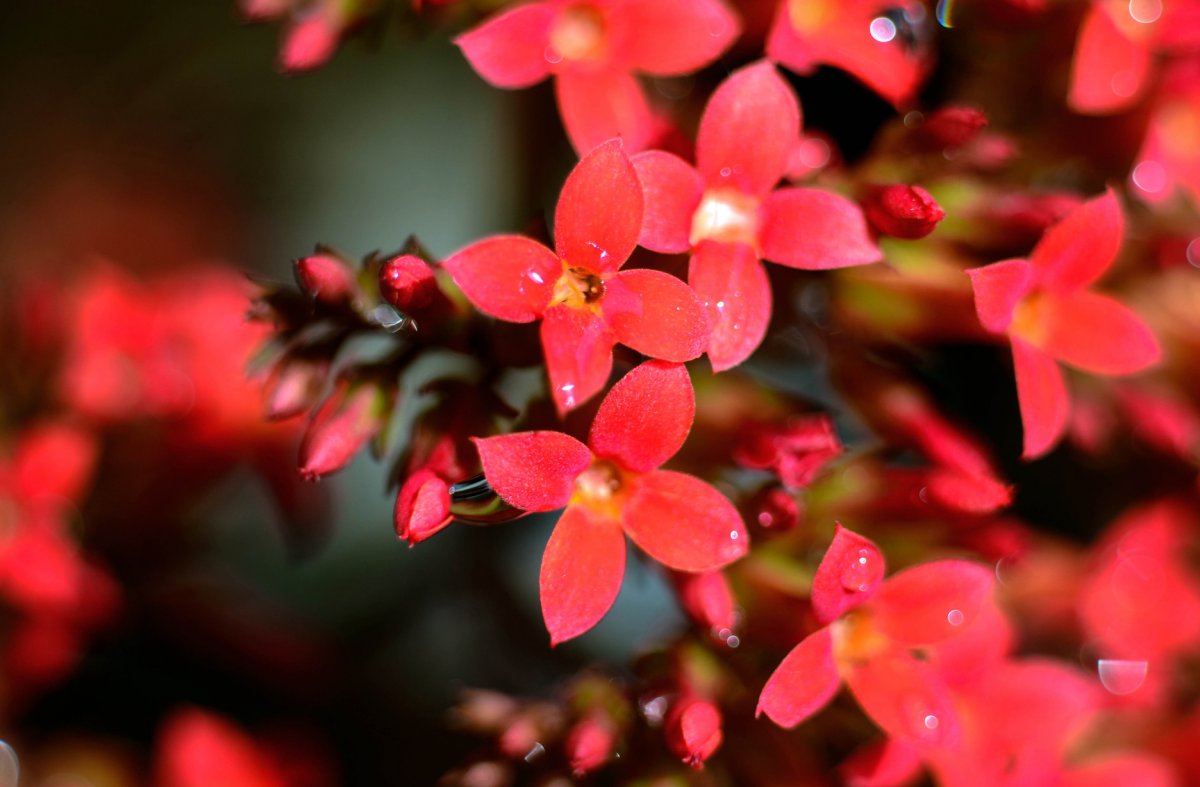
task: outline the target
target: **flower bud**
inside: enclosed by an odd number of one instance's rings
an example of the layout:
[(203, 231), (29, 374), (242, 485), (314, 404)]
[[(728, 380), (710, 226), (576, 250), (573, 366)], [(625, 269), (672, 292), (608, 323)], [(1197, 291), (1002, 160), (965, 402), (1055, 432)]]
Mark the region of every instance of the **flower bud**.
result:
[(445, 528), (453, 519), (450, 513), (451, 502), (449, 488), (445, 480), (428, 468), (423, 468), (407, 478), (398, 494), (395, 509), (395, 528), (397, 536), (413, 546)]
[(312, 419), (302, 440), (300, 448), (300, 474), (307, 480), (315, 480), (339, 470), (346, 466), (361, 447), (383, 427), (385, 404), (383, 392), (373, 384), (354, 385), (343, 382), (337, 391), (328, 398)]
[(679, 572), (674, 574), (680, 600), (685, 610), (695, 621), (711, 630), (731, 630), (735, 627), (736, 621), (734, 600), (727, 580), (721, 570), (701, 573), (689, 573)]
[(925, 119), (919, 130), (922, 140), (934, 148), (939, 150), (960, 148), (977, 137), (979, 133), (987, 124), (987, 119), (983, 112), (977, 108), (965, 106), (947, 106), (930, 113)]
[(318, 11), (298, 20), (287, 30), (279, 55), (279, 68), (285, 72), (298, 72), (314, 69), (326, 63), (335, 53), (341, 32), (328, 13)]
[(615, 745), (616, 732), (612, 722), (605, 716), (598, 714), (592, 714), (579, 721), (569, 732), (565, 745), (569, 764), (576, 776), (582, 776), (597, 769), (610, 759)]
[(357, 285), (354, 274), (348, 265), (340, 259), (330, 254), (319, 253), (295, 260), (294, 267), (296, 279), (302, 290), (324, 303), (335, 304), (351, 300), (357, 292)]
[(314, 406), (324, 385), (328, 364), (324, 362), (314, 362), (303, 360), (292, 360), (278, 364), (272, 371), (266, 385), (265, 408), (265, 415), (268, 420), (283, 420), (304, 413)]
[(384, 300), (401, 312), (410, 313), (418, 312), (432, 305), (440, 294), (433, 270), (425, 261), (414, 255), (405, 254), (389, 259), (380, 268), (380, 291)]
[(927, 236), (945, 216), (945, 212), (923, 187), (896, 184), (873, 189), (864, 202), (865, 215), (874, 228), (882, 234), (905, 239), (917, 239)]
[(667, 742), (672, 751), (686, 763), (694, 768), (700, 769), (722, 743), (722, 719), (718, 708), (710, 701), (696, 697), (687, 697), (678, 702), (666, 716), (666, 730)]
[(773, 487), (756, 496), (752, 508), (752, 520), (768, 531), (783, 532), (793, 529), (799, 525), (801, 514), (800, 506), (793, 494), (780, 487)]
[(828, 416), (822, 414), (791, 419), (785, 426), (763, 425), (752, 429), (733, 451), (733, 460), (746, 468), (772, 470), (784, 485), (790, 488), (801, 488), (806, 486), (817, 476), (827, 463), (842, 452), (842, 445)]

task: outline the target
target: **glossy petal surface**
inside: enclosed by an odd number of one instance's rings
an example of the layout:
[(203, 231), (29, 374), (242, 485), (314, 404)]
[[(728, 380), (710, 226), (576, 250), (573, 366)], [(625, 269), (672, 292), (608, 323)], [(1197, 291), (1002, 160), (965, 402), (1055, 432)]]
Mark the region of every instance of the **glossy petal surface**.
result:
[(739, 559), (748, 550), (748, 538), (741, 518), (731, 502), (709, 484), (693, 476), (677, 472), (657, 470), (642, 476), (624, 508), (623, 523), (625, 530), (638, 546), (660, 563), (677, 570), (696, 572), (714, 570)]
[(577, 309), (566, 306), (555, 306), (547, 311), (541, 327), (541, 334), (552, 397), (560, 414), (564, 414), (598, 393), (606, 384), (612, 368), (612, 350), (615, 340), (609, 327), (602, 317), (588, 309)]
[(591, 629), (610, 609), (620, 589), (625, 567), (625, 538), (618, 523), (595, 513), (580, 505), (572, 505), (567, 508), (554, 529), (543, 556), (539, 579), (542, 612), (553, 645), (575, 637)]
[(728, 186), (750, 194), (766, 194), (782, 176), (792, 147), (801, 131), (799, 105), (790, 88), (770, 63), (762, 62), (737, 70), (720, 85), (709, 100), (698, 131), (696, 151), (698, 169), (709, 186)]
[(591, 453), (585, 445), (563, 433), (551, 431), (534, 431), (484, 438), (473, 438), (481, 459), (484, 473), (489, 484), (501, 498), (515, 507), (529, 511), (550, 511), (566, 505), (574, 489), (574, 480), (591, 462)]
[(792, 188), (775, 191), (764, 203), (760, 245), (763, 258), (791, 267), (807, 270), (824, 270), (872, 263), (882, 259), (882, 252), (871, 238), (864, 215), (858, 205), (844, 197), (826, 190), (807, 188)]
[(675, 155), (661, 151), (648, 151), (635, 155), (631, 159), (643, 188), (645, 209), (639, 244), (650, 250), (665, 253), (682, 253), (690, 248), (690, 234), (693, 216), (700, 202), (703, 190), (703, 180), (693, 167)]
[(592, 426), (589, 441), (592, 451), (598, 456), (614, 459), (627, 469), (644, 472), (658, 468), (679, 450), (691, 429), (695, 412), (694, 392), (687, 370), (682, 365), (651, 360), (635, 368), (614, 385), (600, 406)]
[(1161, 351), (1153, 334), (1143, 320), (1126, 306), (1109, 297), (1091, 292), (1078, 292), (1064, 298), (1048, 301), (1044, 312), (1046, 323), (1042, 348), (1057, 359), (1083, 370), (1099, 374), (1118, 375), (1140, 371), (1156, 363), (1161, 357)]
[(1100, 3), (1094, 3), (1084, 19), (1076, 44), (1067, 99), (1069, 106), (1077, 112), (1088, 114), (1109, 114), (1128, 108), (1137, 102), (1148, 78), (1151, 64), (1151, 52), (1144, 42), (1138, 42), (1123, 34)]
[(485, 313), (502, 320), (514, 322), (530, 322), (541, 316), (552, 295), (554, 285), (562, 273), (561, 263), (554, 253), (541, 244), (522, 236), (496, 236), (475, 243), (449, 257), (443, 264), (456, 283), (473, 305)]
[(552, 66), (545, 56), (556, 11), (550, 2), (537, 2), (518, 6), (497, 14), (454, 40), (477, 73), (493, 86), (504, 88), (519, 88), (533, 85), (549, 75)]
[(775, 723), (788, 728), (795, 726), (824, 707), (838, 691), (841, 681), (834, 659), (832, 637), (829, 628), (822, 628), (802, 640), (783, 660), (768, 680), (761, 692), (755, 715), (765, 714)]
[(622, 21), (630, 32), (619, 45), (622, 60), (638, 71), (654, 75), (677, 75), (697, 70), (719, 57), (733, 42), (740, 32), (740, 24), (736, 15), (719, 0), (642, 0), (621, 8)]
[(891, 737), (921, 745), (955, 745), (961, 734), (958, 716), (948, 689), (930, 665), (916, 660), (905, 650), (896, 650), (858, 664), (845, 671), (843, 677), (865, 713)]
[(1013, 259), (978, 268), (967, 270), (974, 292), (976, 312), (983, 327), (994, 333), (1005, 333), (1012, 323), (1014, 310), (1020, 300), (1028, 294), (1033, 282), (1033, 267), (1027, 260)]
[(1019, 405), (1025, 434), (1023, 456), (1027, 459), (1035, 458), (1049, 451), (1062, 435), (1069, 417), (1069, 401), (1063, 376), (1055, 360), (1050, 355), (1020, 339), (1013, 337), (1012, 346)]
[(964, 630), (973, 622), (992, 591), (994, 575), (991, 570), (977, 563), (959, 560), (944, 560), (912, 567), (890, 577), (877, 592), (871, 603), (879, 629), (887, 636), (901, 643), (916, 645), (934, 643), (956, 635)]
[(1084, 287), (1098, 279), (1114, 261), (1122, 241), (1124, 229), (1124, 218), (1117, 198), (1110, 188), (1104, 195), (1090, 200), (1070, 212), (1059, 222), (1048, 229), (1033, 251), (1030, 258), (1042, 287), (1057, 294), (1068, 294)]
[(643, 199), (640, 181), (619, 140), (610, 140), (584, 156), (568, 177), (562, 189), (555, 216), (555, 238), (557, 253), (568, 265), (599, 273), (615, 271), (626, 261), (636, 245), (642, 227)]
[(570, 141), (577, 152), (583, 154), (614, 138), (622, 138), (628, 152), (644, 149), (652, 142), (656, 127), (656, 122), (640, 85), (633, 75), (624, 71), (610, 69), (593, 72), (574, 70), (559, 74), (555, 80), (556, 95), (561, 117)]
[(689, 263), (689, 284), (709, 309), (711, 332), (707, 351), (714, 371), (718, 372), (736, 366), (749, 357), (762, 341), (770, 319), (772, 306), (770, 285), (765, 271), (751, 248), (745, 245), (707, 241), (700, 244)]
[(708, 343), (710, 331), (708, 311), (699, 297), (687, 284), (672, 276), (657, 270), (635, 269), (622, 271), (606, 282), (606, 292), (603, 302), (604, 317), (612, 329), (617, 341), (649, 357), (678, 362), (694, 359), (703, 352)]
[(883, 554), (872, 541), (839, 525), (836, 526), (835, 536), (818, 567), (813, 579), (811, 598), (814, 613), (821, 624), (827, 624), (871, 598), (884, 575), (886, 567)]

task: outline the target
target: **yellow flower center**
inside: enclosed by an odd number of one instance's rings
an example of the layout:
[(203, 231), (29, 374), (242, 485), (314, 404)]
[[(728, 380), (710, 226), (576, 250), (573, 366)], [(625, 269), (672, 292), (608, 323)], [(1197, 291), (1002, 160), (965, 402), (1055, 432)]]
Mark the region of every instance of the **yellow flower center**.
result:
[(550, 37), (550, 50), (546, 56), (556, 63), (559, 59), (570, 61), (595, 61), (603, 58), (607, 50), (606, 26), (603, 14), (598, 8), (589, 4), (573, 4), (564, 9), (552, 26)]
[(610, 461), (602, 459), (597, 459), (576, 478), (574, 491), (570, 504), (580, 504), (586, 506), (593, 511), (611, 518), (620, 518), (620, 503), (628, 490), (619, 467)]
[(833, 16), (834, 10), (831, 3), (826, 0), (790, 0), (788, 7), (789, 17), (793, 27), (800, 33), (810, 33), (817, 30)]
[(727, 242), (741, 242), (756, 248), (760, 229), (759, 200), (736, 189), (713, 189), (704, 194), (700, 204), (693, 216), (690, 238), (691, 245), (695, 246), (704, 240)]
[(605, 291), (603, 282), (599, 275), (580, 267), (571, 267), (564, 261), (562, 275), (555, 284), (549, 306), (564, 305), (574, 308), (591, 308), (596, 311)]

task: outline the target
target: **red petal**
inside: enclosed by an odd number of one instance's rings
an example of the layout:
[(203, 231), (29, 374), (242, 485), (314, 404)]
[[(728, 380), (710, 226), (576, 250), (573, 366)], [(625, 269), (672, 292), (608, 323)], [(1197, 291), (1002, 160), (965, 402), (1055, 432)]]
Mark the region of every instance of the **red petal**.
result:
[(1011, 324), (1015, 307), (1029, 292), (1032, 286), (1033, 268), (1027, 260), (1013, 259), (986, 266), (967, 270), (974, 292), (976, 310), (980, 323), (989, 331), (996, 333), (1005, 333)]
[(708, 312), (705, 305), (689, 286), (671, 275), (656, 270), (635, 269), (623, 271), (606, 281), (606, 292), (601, 304), (604, 316), (619, 342), (649, 357), (678, 362), (694, 359), (703, 352), (708, 342), (710, 332)]
[(845, 528), (838, 522), (833, 540), (814, 575), (811, 593), (811, 603), (817, 619), (822, 625), (826, 625), (871, 598), (885, 573), (885, 559), (878, 547), (870, 540)]
[(661, 151), (648, 151), (635, 155), (631, 159), (643, 189), (645, 210), (639, 244), (650, 250), (665, 253), (682, 253), (690, 248), (690, 234), (693, 216), (700, 202), (703, 190), (703, 181), (697, 171), (677, 156)]
[(824, 707), (838, 691), (841, 681), (834, 659), (831, 631), (827, 628), (822, 628), (807, 637), (796, 646), (770, 676), (761, 693), (756, 710), (756, 716), (765, 714), (778, 725), (788, 728), (795, 726)]
[(1094, 4), (1084, 19), (1077, 41), (1072, 65), (1070, 85), (1067, 100), (1073, 110), (1086, 114), (1109, 114), (1130, 107), (1138, 100), (1147, 80), (1151, 63), (1151, 52), (1145, 43), (1131, 39), (1123, 34), (1100, 4)]
[(567, 434), (551, 431), (532, 431), (486, 438), (471, 438), (478, 450), (487, 482), (504, 501), (518, 508), (529, 511), (550, 511), (566, 505), (574, 490), (574, 479), (590, 464), (592, 457), (587, 447)]
[(983, 565), (961, 560), (944, 560), (912, 567), (890, 577), (879, 589), (870, 603), (880, 631), (896, 641), (914, 645), (935, 643), (960, 633), (973, 622), (992, 591), (994, 573)]
[(951, 469), (932, 470), (927, 480), (929, 494), (935, 501), (948, 508), (968, 513), (989, 513), (1008, 505), (1012, 498), (1012, 488), (988, 474), (973, 474)]
[(679, 364), (651, 361), (642, 364), (629, 372), (612, 388), (600, 406), (592, 426), (588, 442), (593, 452), (598, 456), (615, 459), (625, 468), (639, 472), (650, 471), (660, 466), (678, 451), (687, 437), (694, 419), (695, 405), (693, 388), (686, 368)]
[(1105, 753), (1081, 765), (1063, 771), (1060, 787), (1127, 787), (1132, 784), (1141, 787), (1178, 787), (1180, 782), (1174, 770), (1168, 762), (1154, 755), (1138, 753)]
[(820, 189), (791, 188), (778, 190), (769, 196), (763, 206), (763, 225), (759, 236), (762, 258), (791, 267), (808, 270), (821, 270), (866, 264), (882, 260), (882, 253), (871, 237), (861, 209), (857, 204), (837, 194)]
[(568, 136), (576, 151), (582, 155), (613, 138), (622, 138), (627, 151), (634, 152), (648, 147), (656, 134), (657, 125), (641, 86), (631, 74), (625, 71), (605, 70), (596, 72), (573, 70), (558, 74), (555, 80), (556, 94), (561, 117)]
[(619, 140), (610, 140), (584, 156), (568, 177), (562, 189), (555, 216), (555, 237), (557, 253), (569, 265), (600, 273), (615, 271), (626, 261), (636, 245), (643, 219), (643, 199), (640, 181)]
[(13, 485), (18, 496), (26, 501), (58, 498), (60, 503), (77, 501), (91, 480), (97, 452), (94, 440), (86, 431), (65, 425), (51, 423), (31, 427), (22, 436), (15, 452)]
[(478, 309), (496, 318), (513, 322), (530, 322), (541, 316), (551, 298), (554, 285), (562, 274), (561, 261), (548, 249), (539, 243), (521, 236), (496, 236), (473, 244), (446, 259), (443, 265), (466, 296)]
[(1110, 297), (1085, 291), (1060, 299), (1047, 299), (1044, 313), (1046, 334), (1041, 345), (1042, 349), (1059, 360), (1084, 370), (1098, 374), (1119, 375), (1140, 371), (1158, 362), (1162, 352), (1148, 326), (1134, 312)]
[(766, 332), (772, 310), (771, 291), (765, 270), (752, 249), (744, 244), (704, 241), (697, 249), (689, 264), (689, 284), (708, 308), (712, 330), (707, 350), (714, 371), (719, 372), (740, 364), (759, 346)]
[(655, 470), (641, 477), (624, 507), (623, 523), (625, 530), (635, 543), (657, 561), (671, 568), (693, 572), (710, 571), (733, 562), (745, 554), (748, 548), (748, 536), (740, 516), (730, 501), (708, 483), (689, 475), (671, 471)]
[(749, 194), (766, 194), (783, 175), (791, 149), (800, 133), (800, 109), (795, 95), (769, 62), (761, 62), (737, 70), (719, 86), (710, 99), (703, 115), (697, 137), (696, 150), (698, 169), (710, 187), (732, 187)]
[(1069, 416), (1069, 401), (1062, 373), (1056, 362), (1050, 355), (1020, 339), (1013, 337), (1012, 345), (1018, 397), (1024, 432), (1023, 459), (1033, 459), (1049, 451), (1062, 435), (1066, 427)]
[(942, 680), (930, 666), (913, 658), (906, 649), (897, 649), (853, 665), (844, 675), (846, 682), (865, 713), (890, 736), (909, 742), (947, 746), (956, 744), (960, 736), (960, 725), (951, 695)]
[(551, 3), (540, 2), (519, 6), (498, 14), (455, 39), (454, 43), (459, 46), (475, 71), (493, 86), (504, 88), (517, 88), (530, 86), (544, 79), (551, 72), (551, 63), (544, 57), (556, 12)]
[(602, 317), (588, 309), (577, 309), (566, 306), (555, 306), (547, 311), (541, 327), (541, 334), (552, 397), (560, 414), (564, 414), (598, 393), (607, 383), (612, 368), (612, 350), (615, 340), (609, 327)]
[(398, 494), (394, 512), (394, 525), (397, 536), (414, 545), (434, 535), (451, 522), (449, 488), (445, 480), (427, 468), (423, 468), (407, 478)]
[(572, 505), (566, 509), (555, 528), (543, 556), (539, 580), (542, 612), (553, 646), (590, 630), (610, 609), (620, 589), (625, 565), (625, 547), (624, 536), (617, 521), (599, 515), (582, 505)]
[(740, 24), (737, 16), (718, 0), (642, 0), (622, 6), (619, 17), (625, 34), (615, 46), (619, 51), (618, 57), (632, 68), (653, 75), (671, 76), (695, 71), (712, 62), (730, 46), (740, 33)]
[(885, 738), (859, 748), (837, 768), (845, 787), (900, 787), (915, 782), (920, 773), (922, 761), (916, 748), (901, 740)]
[(1067, 214), (1060, 222), (1050, 227), (1034, 249), (1030, 258), (1043, 287), (1059, 294), (1066, 294), (1084, 287), (1099, 278), (1114, 261), (1122, 241), (1124, 226), (1124, 220), (1120, 205), (1113, 191), (1109, 188), (1104, 195), (1087, 201)]

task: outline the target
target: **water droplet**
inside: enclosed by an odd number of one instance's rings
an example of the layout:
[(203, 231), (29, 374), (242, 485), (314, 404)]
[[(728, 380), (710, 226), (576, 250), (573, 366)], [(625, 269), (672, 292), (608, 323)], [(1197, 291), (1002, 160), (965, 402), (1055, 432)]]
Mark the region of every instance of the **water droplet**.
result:
[(560, 385), (558, 391), (563, 394), (562, 399), (562, 404), (565, 409), (572, 409), (576, 404), (576, 399), (574, 394), (575, 384), (571, 383)]
[(537, 284), (541, 285), (545, 283), (545, 280), (539, 272), (535, 270), (532, 270), (527, 273), (528, 278)]
[(381, 304), (372, 311), (372, 319), (379, 325), (391, 333), (397, 333), (408, 328), (416, 330), (416, 323), (412, 318), (399, 312), (387, 304)]
[(948, 29), (953, 27), (953, 0), (939, 0), (936, 8), (935, 15), (939, 23), (944, 27)]
[(1137, 89), (1137, 75), (1131, 70), (1122, 70), (1114, 73), (1110, 81), (1110, 89), (1116, 95), (1122, 97), (1128, 97), (1133, 95)]
[(722, 167), (719, 172), (720, 176), (726, 178), (730, 177), (732, 174), (732, 169), (728, 167)]
[(918, 111), (914, 110), (906, 113), (903, 119), (904, 127), (911, 128), (916, 128), (924, 122), (924, 114)]
[(725, 641), (726, 645), (731, 648), (735, 648), (739, 647), (740, 643), (740, 638), (735, 635), (730, 635)]
[(557, 64), (562, 62), (563, 56), (559, 51), (552, 46), (547, 46), (544, 51), (544, 59), (551, 64)]
[(965, 618), (963, 611), (956, 609), (951, 609), (947, 615), (947, 620), (950, 625), (955, 626), (961, 626)]
[(1097, 671), (1102, 684), (1111, 694), (1123, 696), (1131, 694), (1139, 689), (1144, 683), (1148, 670), (1148, 662), (1144, 660), (1100, 659), (1097, 662)]
[(715, 305), (718, 310), (724, 310), (726, 305), (724, 300), (720, 301), (717, 301)]
[(524, 757), (525, 762), (532, 762), (542, 756), (546, 750), (544, 746), (541, 742), (535, 742), (533, 746), (528, 753)]
[(736, 540), (740, 537), (738, 531), (735, 530), (730, 532), (730, 536), (729, 536), (731, 540)]
[(1200, 236), (1190, 242), (1186, 250), (1186, 258), (1188, 263), (1195, 267), (1200, 268)]
[(939, 725), (939, 720), (937, 716), (931, 714), (925, 716), (923, 722), (926, 729), (931, 730), (936, 730)]
[(1150, 160), (1140, 162), (1133, 170), (1131, 176), (1135, 185), (1144, 192), (1151, 193), (1158, 193), (1166, 188), (1166, 170), (1159, 162)]
[(0, 787), (17, 787), (19, 779), (19, 760), (13, 748), (4, 741), (0, 741)]
[(862, 548), (851, 555), (848, 564), (843, 568), (840, 579), (844, 588), (851, 591), (862, 592), (868, 590), (874, 582), (878, 579), (882, 569), (880, 562), (870, 549)]
[(1156, 21), (1161, 17), (1163, 10), (1163, 5), (1161, 0), (1129, 0), (1128, 11), (1131, 18), (1138, 23), (1146, 24), (1150, 24)]
[(927, 487), (921, 487), (919, 490), (917, 495), (920, 501), (927, 504), (929, 503), (929, 498), (928, 491)]
[(669, 704), (668, 699), (664, 696), (658, 696), (641, 703), (641, 711), (647, 722), (651, 726), (658, 726), (663, 720)]
[(873, 19), (870, 24), (869, 31), (873, 39), (882, 43), (886, 43), (891, 41), (896, 37), (897, 31), (896, 25), (891, 19), (881, 16)]

